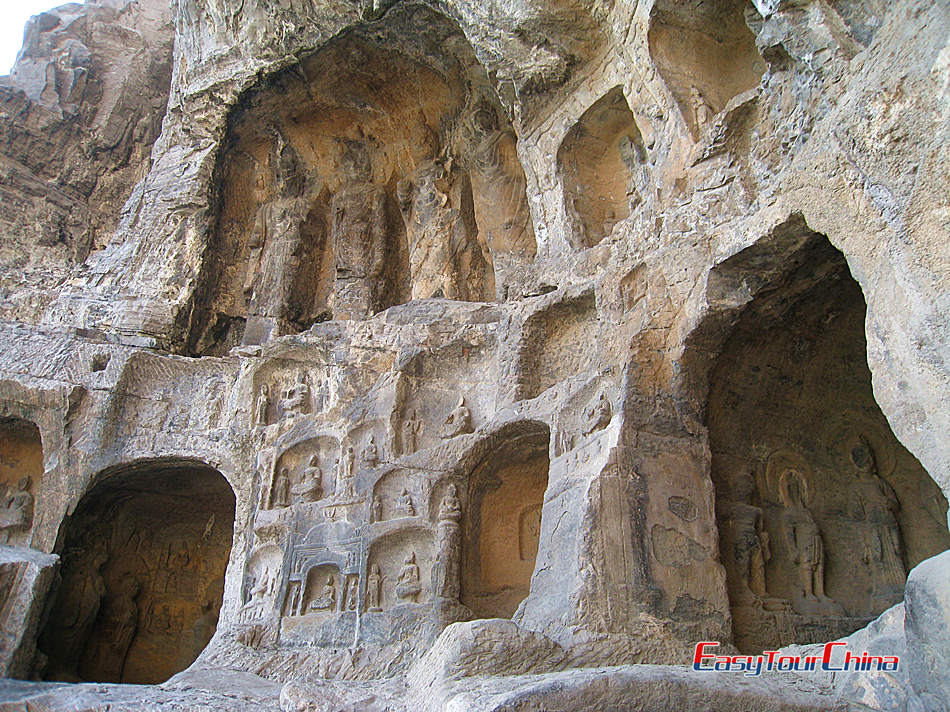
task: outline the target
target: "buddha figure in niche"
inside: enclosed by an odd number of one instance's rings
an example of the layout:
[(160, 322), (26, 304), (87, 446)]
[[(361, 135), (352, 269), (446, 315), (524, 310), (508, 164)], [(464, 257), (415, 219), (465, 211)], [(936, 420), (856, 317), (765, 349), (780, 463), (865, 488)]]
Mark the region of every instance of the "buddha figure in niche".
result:
[(414, 551), (406, 557), (398, 579), (395, 591), (397, 599), (407, 602), (416, 602), (421, 592), (421, 581), (420, 571), (416, 561), (416, 556)]

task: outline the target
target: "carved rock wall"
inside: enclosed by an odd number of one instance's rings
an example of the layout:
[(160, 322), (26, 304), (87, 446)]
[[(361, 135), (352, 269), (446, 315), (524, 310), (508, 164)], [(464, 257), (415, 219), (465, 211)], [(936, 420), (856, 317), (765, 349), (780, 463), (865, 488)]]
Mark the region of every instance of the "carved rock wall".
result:
[[(719, 640), (743, 649), (826, 640), (855, 631), (901, 597), (908, 570), (948, 547), (950, 372), (941, 356), (950, 341), (946, 312), (948, 14), (941, 4), (676, 2), (390, 3), (182, 0), (173, 7), (109, 1), (65, 8), (38, 19), (8, 89), (25, 108), (68, 114), (82, 59), (77, 39), (125, 92), (86, 92), (76, 118), (25, 124), (55, 145), (16, 160), (46, 182), (32, 206), (13, 209), (5, 273), (27, 276), (11, 288), (0, 329), (0, 477), (29, 484), (5, 494), (10, 543), (63, 556), (34, 673), (52, 678), (153, 682), (191, 665), (167, 686), (143, 691), (143, 705), (192, 700), (220, 706), (229, 684), (263, 709), (325, 702), (369, 709), (520, 709), (529, 696), (568, 709), (623, 707), (636, 699), (780, 709), (844, 707), (865, 688), (824, 681), (696, 682), (663, 665), (686, 662), (696, 640)], [(72, 137), (108, 94), (113, 115), (161, 122), (161, 134), (127, 132), (106, 151)], [(78, 218), (98, 249), (32, 248), (67, 213)], [(943, 690), (924, 674), (876, 684), (928, 701)], [(109, 177), (64, 202), (62, 164)], [(86, 706), (126, 700), (124, 687), (74, 687)], [(56, 708), (59, 688), (11, 687), (10, 698)], [(93, 39), (127, 31), (134, 56), (118, 55)], [(607, 679), (579, 668), (618, 666)], [(23, 253), (51, 272), (24, 270)], [(156, 79), (134, 90), (151, 61)], [(1, 189), (28, 194), (12, 177)], [(883, 692), (875, 708), (898, 708)]]

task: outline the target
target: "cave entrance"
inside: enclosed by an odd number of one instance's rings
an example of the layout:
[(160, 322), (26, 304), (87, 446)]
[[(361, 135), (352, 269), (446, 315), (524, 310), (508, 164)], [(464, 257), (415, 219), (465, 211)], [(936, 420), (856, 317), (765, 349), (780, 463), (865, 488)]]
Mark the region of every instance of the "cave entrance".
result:
[(232, 542), (235, 501), (230, 485), (218, 471), (200, 462), (142, 462), (103, 475), (81, 501), (63, 528), (62, 579), (39, 645), (49, 659), (45, 679), (158, 684), (190, 665), (213, 636), (223, 595), (223, 581)]
[(460, 600), (479, 618), (510, 618), (528, 594), (539, 545), (543, 499), (548, 480), (550, 431), (544, 424), (531, 422), (512, 425), (495, 434), (490, 451), (473, 472), (469, 481), (468, 514), (463, 522), (463, 549)]
[[(709, 278), (711, 298), (727, 303), (731, 285), (758, 293), (739, 314), (711, 371), (707, 418), (712, 455), (711, 472), (716, 491), (721, 560), (725, 565), (735, 641), (741, 652), (752, 653), (785, 645), (833, 640), (853, 632), (902, 599), (907, 572), (919, 562), (950, 547), (946, 524), (947, 501), (923, 467), (896, 438), (874, 398), (866, 356), (865, 300), (842, 255), (824, 236), (809, 231), (802, 220), (791, 220), (773, 241), (769, 237), (721, 264)], [(784, 254), (779, 244), (796, 246)]]
[(35, 494), (38, 490), (41, 478), (44, 471), (42, 441), (38, 427), (32, 422), (16, 418), (0, 419), (0, 543), (14, 545), (28, 545), (33, 522)]

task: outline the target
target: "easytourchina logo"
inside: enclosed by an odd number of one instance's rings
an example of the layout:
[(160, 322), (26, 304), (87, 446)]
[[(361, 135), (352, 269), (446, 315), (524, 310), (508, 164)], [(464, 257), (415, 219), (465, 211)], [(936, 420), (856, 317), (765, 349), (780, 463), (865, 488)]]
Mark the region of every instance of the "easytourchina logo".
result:
[[(692, 670), (704, 672), (718, 671), (725, 672), (741, 672), (748, 676), (757, 676), (764, 672), (787, 671), (897, 671), (899, 664), (899, 656), (871, 655), (866, 651), (859, 654), (848, 649), (848, 644), (844, 642), (830, 642), (823, 645), (821, 656), (784, 655), (777, 651), (766, 651), (757, 655), (719, 655), (712, 651), (721, 644), (717, 641), (703, 641), (696, 644), (694, 652)], [(840, 646), (843, 650), (834, 650)]]

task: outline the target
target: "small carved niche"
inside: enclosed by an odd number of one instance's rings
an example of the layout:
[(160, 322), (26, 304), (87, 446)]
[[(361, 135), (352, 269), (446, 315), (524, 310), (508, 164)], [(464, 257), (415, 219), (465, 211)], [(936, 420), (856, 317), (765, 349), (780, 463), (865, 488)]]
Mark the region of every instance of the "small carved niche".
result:
[(339, 567), (335, 564), (326, 563), (314, 566), (309, 569), (304, 580), (304, 592), (300, 600), (297, 615), (310, 615), (314, 614), (325, 615), (336, 613), (340, 611), (343, 592), (343, 580), (340, 574)]
[(633, 205), (639, 202), (642, 165), (646, 163), (647, 157), (642, 138), (621, 89), (617, 87), (593, 104), (567, 133), (558, 152), (558, 168), (563, 187), (565, 206), (568, 217), (573, 220), (577, 247), (593, 247), (611, 232), (615, 224), (629, 216)]
[(745, 23), (744, 10), (747, 3), (742, 0), (717, 0), (701, 3), (684, 3), (677, 0), (659, 0), (653, 7), (648, 35), (649, 49), (660, 75), (673, 96), (694, 139), (698, 139), (704, 126), (714, 115), (723, 110), (732, 97), (756, 87), (765, 68), (765, 63), (757, 50), (753, 34)]
[(411, 526), (380, 537), (371, 544), (367, 570), (367, 586), (372, 585), (371, 578), (376, 566), (380, 574), (378, 602), (374, 609), (387, 610), (396, 606), (428, 602), (431, 597), (431, 574), (434, 557), (433, 539), (430, 530)]
[(463, 538), (461, 576), (461, 601), (480, 617), (510, 617), (528, 593), (537, 555), (540, 538), (542, 504), (548, 478), (548, 452), (549, 430), (539, 423), (518, 423), (496, 434), (490, 457), (473, 472), (468, 485), (468, 504), (462, 519)]
[(300, 504), (312, 503), (333, 495), (336, 487), (336, 476), (340, 454), (340, 445), (334, 436), (321, 435), (294, 445), (278, 457), (273, 473), (273, 480), (267, 484), (269, 491), (265, 502), (271, 508)]
[(0, 544), (28, 544), (33, 522), (35, 494), (38, 490), (44, 469), (43, 462), (43, 448), (40, 434), (36, 425), (26, 420), (10, 418), (0, 420)]
[(414, 476), (411, 470), (395, 469), (381, 477), (375, 486), (373, 492), (371, 519), (376, 522), (411, 517), (415, 517), (424, 511), (424, 493), (421, 486), (422, 479)]
[(567, 378), (596, 369), (596, 365), (591, 362), (589, 351), (577, 346), (595, 342), (600, 328), (597, 318), (596, 300), (593, 291), (574, 298), (557, 302), (529, 317), (524, 326), (521, 351), (522, 362), (519, 372), (518, 396), (520, 400), (535, 398), (548, 389)]

